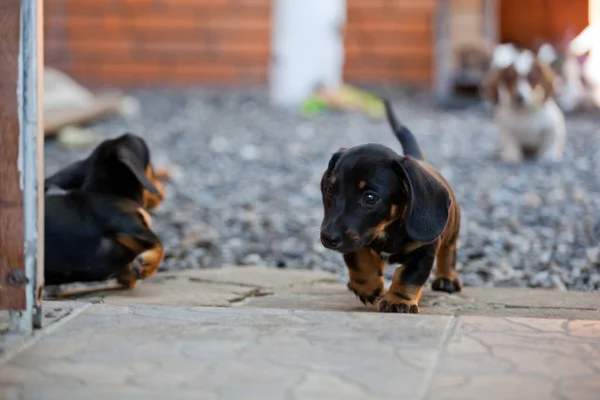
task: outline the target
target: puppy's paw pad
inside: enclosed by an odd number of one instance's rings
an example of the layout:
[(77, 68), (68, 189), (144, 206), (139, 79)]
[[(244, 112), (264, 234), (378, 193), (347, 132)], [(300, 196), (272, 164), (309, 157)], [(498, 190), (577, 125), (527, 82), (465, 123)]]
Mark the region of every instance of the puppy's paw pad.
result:
[(404, 313), (419, 314), (419, 308), (416, 302), (411, 300), (411, 301), (398, 298), (398, 297), (391, 295), (390, 296), (386, 295), (387, 296), (382, 297), (378, 305), (378, 311), (384, 313)]
[(462, 289), (462, 285), (461, 281), (457, 278), (453, 280), (446, 278), (441, 277), (435, 279), (432, 283), (432, 290), (437, 291), (441, 291), (452, 294), (450, 293), (460, 292)]

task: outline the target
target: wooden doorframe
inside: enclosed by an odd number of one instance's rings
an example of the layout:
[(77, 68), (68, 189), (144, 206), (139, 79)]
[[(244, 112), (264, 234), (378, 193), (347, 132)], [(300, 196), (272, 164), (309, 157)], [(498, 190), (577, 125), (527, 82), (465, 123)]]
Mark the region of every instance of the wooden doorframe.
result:
[[(451, 102), (452, 94), (453, 76), (454, 70), (452, 60), (452, 41), (450, 29), (451, 0), (438, 0), (437, 5), (433, 39), (435, 51), (435, 56), (434, 60), (435, 66), (433, 88), (434, 98), (437, 105), (443, 106)], [(499, 3), (502, 0), (479, 0), (481, 4), (482, 20), (482, 37), (494, 45), (498, 42), (499, 32), (498, 33)]]
[(0, 7), (0, 228), (0, 309), (9, 309), (11, 317), (11, 329), (26, 332), (41, 326), (41, 308), (43, 285), (44, 235), (43, 160), (43, 0), (2, 0)]

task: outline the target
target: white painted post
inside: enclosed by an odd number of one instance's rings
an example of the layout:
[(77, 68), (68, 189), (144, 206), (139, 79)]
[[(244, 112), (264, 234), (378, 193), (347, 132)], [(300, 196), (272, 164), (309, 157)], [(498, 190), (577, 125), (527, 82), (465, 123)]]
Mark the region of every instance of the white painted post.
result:
[(303, 101), (319, 86), (335, 89), (341, 85), (343, 74), (344, 52), (343, 28), (346, 18), (346, 0), (275, 0), (272, 16), (272, 56), (270, 68), (270, 88), (271, 100), (276, 104), (284, 106), (296, 106)]
[(19, 169), (21, 173), (21, 187), (23, 191), (24, 213), (24, 239), (26, 287), (26, 310), (11, 311), (11, 329), (27, 332), (41, 327), (41, 295), (43, 284), (43, 276), (44, 234), (43, 230), (44, 206), (43, 192), (39, 192), (43, 185), (44, 151), (42, 91), (43, 85), (43, 36), (42, 32), (43, 16), (43, 0), (21, 0), (21, 17), (17, 96), (19, 112)]

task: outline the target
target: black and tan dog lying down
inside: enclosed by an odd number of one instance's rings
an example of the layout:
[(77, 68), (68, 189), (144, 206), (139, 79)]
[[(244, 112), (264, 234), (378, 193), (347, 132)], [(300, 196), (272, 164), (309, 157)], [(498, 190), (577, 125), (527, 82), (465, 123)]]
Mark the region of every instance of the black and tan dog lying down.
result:
[[(139, 280), (149, 277), (156, 272), (163, 257), (164, 251), (162, 243), (152, 230), (152, 220), (147, 210), (154, 210), (162, 201), (164, 196), (164, 184), (158, 179), (150, 160), (150, 151), (143, 139), (133, 134), (127, 133), (116, 138), (102, 141), (89, 156), (68, 166), (45, 179), (45, 283), (47, 296), (60, 297), (113, 288), (134, 288)], [(72, 283), (83, 283), (83, 288), (78, 288)], [(109, 283), (112, 278), (118, 283)]]
[[(420, 148), (413, 134), (397, 120), (389, 102), (385, 101), (388, 120), (404, 151), (404, 156), (381, 144), (367, 144), (340, 150), (332, 156), (321, 181), (322, 198), (324, 207), (324, 217), (321, 228), (321, 242), (326, 248), (342, 253), (350, 278), (348, 286), (364, 304), (377, 302), (379, 312), (406, 313), (419, 313), (418, 305), (422, 290), (430, 275), (436, 260), (437, 264), (432, 289), (451, 293), (461, 291), (461, 284), (456, 267), (456, 246), (460, 228), (460, 210), (450, 185), (437, 170), (425, 162)], [(386, 263), (403, 265), (396, 269), (389, 290), (384, 294), (383, 271)]]

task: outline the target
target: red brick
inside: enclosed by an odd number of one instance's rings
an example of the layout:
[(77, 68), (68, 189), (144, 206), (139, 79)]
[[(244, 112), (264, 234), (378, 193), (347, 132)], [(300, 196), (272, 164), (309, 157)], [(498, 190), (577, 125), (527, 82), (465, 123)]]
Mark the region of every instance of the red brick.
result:
[(259, 65), (245, 65), (238, 67), (238, 73), (239, 81), (245, 83), (267, 83), (268, 74), (269, 66), (265, 64)]
[(359, 45), (352, 43), (346, 46), (346, 57), (351, 57), (362, 56), (367, 57), (377, 55), (375, 56), (396, 57), (426, 57), (428, 58), (433, 56), (433, 48), (431, 45), (415, 46), (408, 44), (382, 44), (375, 42)]
[(264, 45), (251, 43), (240, 43), (233, 41), (225, 41), (215, 40), (211, 42), (203, 41), (188, 42), (174, 41), (150, 41), (136, 47), (135, 58), (142, 60), (163, 60), (166, 58), (176, 61), (183, 60), (212, 60), (235, 61), (260, 62), (267, 62), (270, 55), (270, 49), (268, 45)]
[[(62, 44), (64, 50), (69, 52), (70, 58), (74, 60), (95, 60), (102, 61), (107, 59), (122, 58), (128, 58), (133, 53), (134, 45), (132, 42), (124, 39), (118, 41), (92, 40), (77, 41), (73, 40)], [(60, 48), (62, 42), (55, 40), (46, 40), (46, 46), (51, 47)]]
[(156, 0), (159, 5), (159, 7), (164, 9), (168, 8), (181, 9), (192, 9), (206, 11), (222, 10), (226, 10), (231, 8), (235, 6), (236, 0)]
[(219, 64), (213, 65), (192, 65), (179, 65), (170, 73), (164, 78), (166, 82), (170, 83), (189, 84), (217, 84), (232, 83), (236, 81), (238, 76), (236, 67), (233, 65), (223, 65)]
[(403, 11), (413, 12), (414, 11), (433, 11), (436, 7), (436, 0), (355, 0), (347, 0), (348, 13), (356, 12), (373, 13), (385, 13)]
[(105, 82), (113, 84), (144, 84), (148, 85), (157, 83), (163, 78), (168, 71), (164, 65), (158, 64), (124, 63), (120, 63), (117, 61), (113, 63), (103, 63), (100, 67), (100, 78)]
[(115, 1), (107, 0), (66, 0), (65, 5), (66, 9), (71, 16), (76, 14), (81, 15), (85, 15), (91, 13), (96, 13), (117, 12), (119, 9), (119, 0)]
[(107, 15), (99, 18), (91, 15), (86, 16), (69, 16), (66, 20), (65, 28), (68, 35), (75, 38), (82, 32), (93, 32), (101, 38), (107, 35), (124, 34), (124, 20), (121, 16)]
[(370, 68), (366, 69), (347, 69), (344, 71), (345, 79), (350, 82), (363, 83), (380, 83), (401, 82), (413, 84), (426, 84), (431, 82), (431, 71), (419, 69), (405, 69), (398, 67), (399, 68), (374, 69)]

